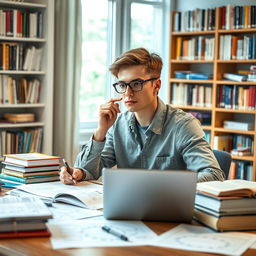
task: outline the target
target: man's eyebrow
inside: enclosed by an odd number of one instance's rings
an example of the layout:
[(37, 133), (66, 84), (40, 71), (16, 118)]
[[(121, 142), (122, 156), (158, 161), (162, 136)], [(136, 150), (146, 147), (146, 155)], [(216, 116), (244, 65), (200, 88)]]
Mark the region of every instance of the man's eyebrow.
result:
[[(128, 83), (135, 81), (140, 80), (144, 80), (141, 78), (137, 78), (132, 80)], [(124, 80), (120, 80), (117, 82), (122, 82), (126, 83), (128, 82), (122, 81)]]

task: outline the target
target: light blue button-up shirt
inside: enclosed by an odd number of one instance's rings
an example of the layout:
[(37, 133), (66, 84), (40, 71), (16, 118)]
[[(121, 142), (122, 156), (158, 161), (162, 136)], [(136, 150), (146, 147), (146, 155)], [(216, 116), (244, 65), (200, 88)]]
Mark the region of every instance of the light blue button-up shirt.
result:
[(170, 170), (190, 170), (198, 173), (198, 181), (224, 180), (224, 174), (219, 165), (208, 143), (204, 138), (204, 133), (198, 120), (190, 114), (165, 104), (158, 98), (158, 107), (153, 119), (145, 134), (146, 138), (145, 143), (142, 145), (136, 119), (134, 113), (130, 112), (120, 113), (114, 125), (109, 129), (104, 142), (97, 142), (91, 138), (82, 148), (81, 152), (78, 154), (74, 167), (83, 169), (86, 173), (86, 179), (95, 179), (100, 178), (103, 166), (109, 168), (116, 166), (119, 168), (130, 168)]

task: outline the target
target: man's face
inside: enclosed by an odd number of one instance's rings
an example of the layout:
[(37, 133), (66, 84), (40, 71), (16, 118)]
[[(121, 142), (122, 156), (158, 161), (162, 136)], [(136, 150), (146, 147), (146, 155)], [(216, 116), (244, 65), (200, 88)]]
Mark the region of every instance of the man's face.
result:
[[(135, 92), (128, 86), (125, 93), (121, 94), (126, 107), (128, 111), (133, 112), (139, 112), (145, 110), (154, 108), (157, 103), (157, 92), (160, 87), (160, 81), (155, 80), (149, 81), (144, 83), (142, 91)], [(132, 66), (127, 68), (121, 69), (118, 74), (118, 80), (128, 83), (134, 80), (138, 79), (142, 80), (146, 80), (154, 77), (155, 76), (145, 73), (145, 67), (141, 66)]]

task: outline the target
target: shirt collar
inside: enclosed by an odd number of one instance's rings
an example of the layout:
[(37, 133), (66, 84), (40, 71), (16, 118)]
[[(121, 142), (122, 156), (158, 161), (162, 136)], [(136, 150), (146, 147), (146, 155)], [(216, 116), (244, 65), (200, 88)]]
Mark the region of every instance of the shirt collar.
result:
[[(148, 130), (150, 130), (156, 134), (160, 135), (162, 132), (165, 118), (166, 114), (166, 108), (167, 108), (163, 101), (159, 98), (158, 99), (158, 106), (155, 114), (152, 121), (149, 126)], [(130, 113), (129, 127), (134, 131), (136, 126), (136, 118), (134, 113)]]

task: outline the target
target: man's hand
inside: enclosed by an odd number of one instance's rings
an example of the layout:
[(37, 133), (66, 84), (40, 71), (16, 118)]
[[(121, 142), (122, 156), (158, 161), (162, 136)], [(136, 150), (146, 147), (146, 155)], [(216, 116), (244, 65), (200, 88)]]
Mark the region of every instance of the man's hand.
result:
[(116, 102), (122, 100), (122, 98), (119, 98), (115, 99), (111, 99), (106, 103), (101, 105), (99, 111), (99, 122), (98, 127), (94, 134), (93, 139), (97, 141), (103, 141), (105, 138), (105, 136), (110, 127), (113, 125), (117, 118), (118, 113), (120, 113), (119, 104)]
[[(60, 181), (64, 183), (65, 184), (69, 185), (73, 185), (77, 183), (79, 181), (83, 178), (83, 171), (81, 169), (77, 169), (71, 168), (70, 169), (72, 173), (72, 177), (67, 171), (67, 169), (66, 167), (62, 167), (59, 175), (60, 179)], [(74, 182), (75, 180), (75, 183)]]

